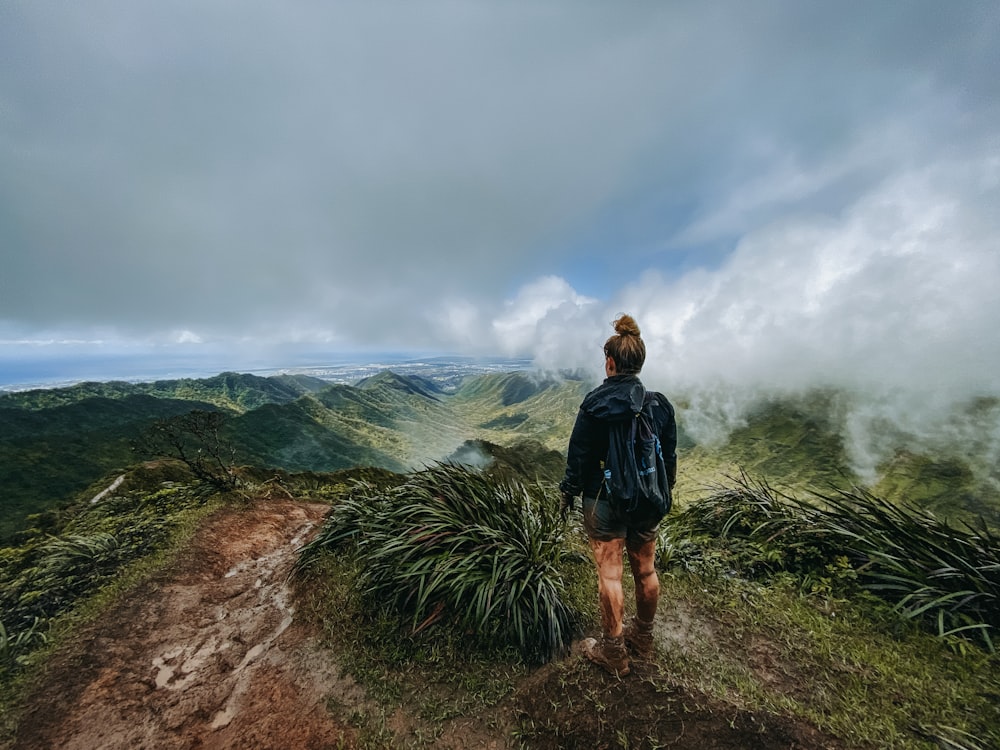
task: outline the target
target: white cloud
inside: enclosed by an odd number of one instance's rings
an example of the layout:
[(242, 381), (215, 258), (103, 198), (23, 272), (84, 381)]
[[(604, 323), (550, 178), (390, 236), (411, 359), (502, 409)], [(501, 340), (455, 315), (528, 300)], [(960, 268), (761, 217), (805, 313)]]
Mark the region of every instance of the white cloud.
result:
[(200, 344), (204, 342), (201, 336), (189, 330), (177, 331), (172, 336), (172, 342), (176, 344)]
[(524, 286), (513, 299), (506, 302), (502, 313), (492, 322), (493, 334), (502, 351), (509, 354), (521, 354), (531, 351), (540, 363), (548, 364), (555, 353), (567, 356), (569, 362), (579, 361), (579, 355), (574, 353), (581, 339), (572, 338), (572, 332), (585, 329), (578, 323), (589, 320), (588, 311), (597, 301), (578, 294), (564, 279), (548, 275)]
[(1000, 387), (996, 366), (1000, 364), (1000, 306), (992, 281), (1000, 277), (1000, 258), (995, 243), (1000, 231), (1000, 193), (992, 164), (943, 163), (893, 177), (860, 199), (839, 217), (791, 217), (746, 235), (730, 258), (714, 273), (698, 272), (672, 282), (652, 274), (621, 296), (649, 317), (650, 342), (670, 352), (662, 370), (685, 383), (719, 377), (735, 383), (792, 386), (829, 382), (869, 386)]
[(610, 321), (621, 310), (635, 315), (649, 349), (644, 378), (655, 387), (691, 398), (687, 427), (702, 441), (717, 438), (743, 421), (747, 406), (763, 391), (797, 392), (821, 385), (847, 388), (854, 398), (845, 408), (845, 427), (858, 469), (870, 473), (886, 449), (884, 423), (914, 438), (943, 431), (956, 405), (976, 396), (1000, 394), (1000, 297), (995, 290), (1000, 274), (999, 158), (992, 156), (976, 162), (943, 162), (902, 173), (885, 180), (836, 216), (796, 215), (746, 235), (726, 262), (714, 271), (696, 270), (675, 279), (649, 272), (609, 303), (593, 301), (565, 310), (574, 293), (562, 280), (548, 279), (526, 288), (510, 303), (504, 319), (521, 344), (531, 342), (537, 359), (545, 364), (583, 365), (611, 331)]

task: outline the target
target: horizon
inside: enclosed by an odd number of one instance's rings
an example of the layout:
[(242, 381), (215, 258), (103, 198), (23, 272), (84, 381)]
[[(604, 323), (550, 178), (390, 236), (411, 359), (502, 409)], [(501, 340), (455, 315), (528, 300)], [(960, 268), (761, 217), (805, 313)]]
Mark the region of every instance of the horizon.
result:
[(531, 369), (531, 361), (517, 357), (479, 356), (440, 353), (388, 352), (376, 352), (331, 354), (326, 358), (282, 364), (265, 364), (257, 362), (247, 366), (228, 366), (220, 364), (166, 362), (143, 357), (128, 359), (95, 359), (86, 367), (81, 367), (78, 360), (68, 363), (46, 360), (24, 363), (23, 367), (13, 371), (8, 365), (0, 366), (0, 393), (13, 393), (29, 390), (62, 388), (89, 382), (112, 382), (145, 383), (167, 380), (210, 378), (229, 372), (265, 377), (284, 374), (303, 374), (338, 383), (349, 383), (386, 369), (398, 368), (409, 373), (417, 373), (422, 369), (445, 366), (455, 367), (466, 363), (471, 370), (485, 372), (499, 370)]

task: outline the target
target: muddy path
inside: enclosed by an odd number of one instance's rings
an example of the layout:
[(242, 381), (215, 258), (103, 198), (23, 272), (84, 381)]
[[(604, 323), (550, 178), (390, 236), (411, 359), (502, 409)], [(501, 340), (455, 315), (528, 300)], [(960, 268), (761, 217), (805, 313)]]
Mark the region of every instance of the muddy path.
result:
[(187, 550), (174, 564), (84, 630), (69, 649), (57, 655), (20, 726), (13, 748), (88, 750), (99, 748), (321, 748), (351, 745), (351, 730), (337, 722), (325, 707), (329, 694), (357, 691), (349, 680), (342, 680), (328, 652), (318, 649), (313, 634), (296, 622), (288, 574), (300, 548), (329, 506), (291, 501), (269, 501), (247, 508), (221, 510), (208, 519)]

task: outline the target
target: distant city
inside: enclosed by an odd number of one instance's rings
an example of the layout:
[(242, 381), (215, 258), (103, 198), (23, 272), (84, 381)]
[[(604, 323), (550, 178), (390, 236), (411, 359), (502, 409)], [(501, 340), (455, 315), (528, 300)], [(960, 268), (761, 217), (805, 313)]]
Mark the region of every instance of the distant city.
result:
[(531, 359), (519, 359), (448, 357), (431, 358), (401, 361), (372, 362), (365, 364), (351, 364), (324, 366), (288, 368), (266, 373), (270, 375), (281, 374), (293, 374), (306, 375), (336, 383), (351, 384), (386, 370), (391, 370), (399, 375), (419, 376), (432, 381), (445, 390), (458, 386), (465, 377), (475, 374), (518, 371), (530, 369), (532, 365)]

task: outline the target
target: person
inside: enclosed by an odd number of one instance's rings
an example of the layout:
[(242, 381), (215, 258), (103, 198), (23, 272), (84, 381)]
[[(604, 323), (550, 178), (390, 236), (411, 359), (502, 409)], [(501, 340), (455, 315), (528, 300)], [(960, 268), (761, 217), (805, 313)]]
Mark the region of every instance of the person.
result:
[[(606, 380), (584, 398), (578, 412), (569, 443), (565, 476), (559, 485), (564, 515), (573, 508), (575, 498), (582, 494), (583, 521), (597, 568), (602, 639), (587, 638), (582, 642), (582, 651), (586, 657), (609, 672), (622, 676), (630, 672), (629, 649), (639, 658), (649, 658), (653, 651), (652, 629), (659, 597), (659, 583), (654, 565), (656, 541), (661, 514), (650, 508), (631, 515), (618, 511), (605, 486), (603, 463), (608, 451), (609, 427), (614, 421), (632, 418), (643, 407), (646, 391), (639, 377), (647, 353), (636, 320), (624, 314), (613, 322), (615, 332), (604, 345)], [(676, 445), (677, 438), (674, 408), (663, 394), (651, 392), (653, 419), (660, 439), (670, 489), (675, 484), (677, 470)], [(627, 555), (635, 585), (636, 615), (624, 625), (623, 552)]]

